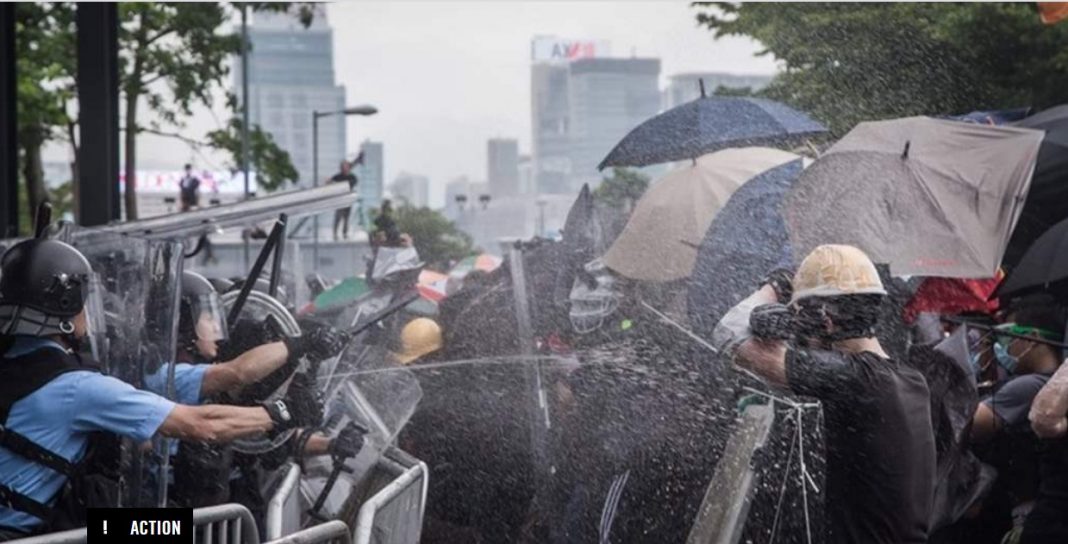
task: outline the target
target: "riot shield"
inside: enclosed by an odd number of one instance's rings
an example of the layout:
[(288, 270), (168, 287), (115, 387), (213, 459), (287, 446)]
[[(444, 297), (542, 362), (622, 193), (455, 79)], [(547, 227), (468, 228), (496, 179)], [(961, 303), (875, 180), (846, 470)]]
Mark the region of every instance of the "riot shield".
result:
[[(174, 242), (144, 239), (72, 228), (64, 236), (87, 257), (99, 280), (102, 293), (102, 303), (107, 331), (106, 340), (95, 355), (109, 374), (139, 388), (145, 388), (152, 381), (155, 385), (151, 390), (174, 400), (173, 365), (169, 365), (176, 353), (177, 318), (182, 266), (182, 244)], [(154, 451), (146, 453), (136, 444), (125, 441), (115, 458), (121, 462), (121, 473), (127, 485), (122, 503), (126, 506), (164, 506), (167, 500), (165, 477), (169, 462), (170, 440), (157, 436)]]
[[(297, 336), (302, 333), (295, 318), (278, 300), (258, 291), (250, 291), (238, 317), (239, 321), (244, 320), (257, 324), (262, 324), (269, 320), (273, 321), (281, 333), (290, 336)], [(233, 450), (247, 454), (262, 454), (277, 449), (292, 437), (295, 430), (290, 430), (279, 433), (267, 433), (236, 440), (232, 443)], [(270, 392), (266, 398), (254, 399), (260, 402), (265, 402), (284, 398), (290, 383), (296, 374), (307, 371), (306, 362), (301, 362), (296, 371)], [(222, 294), (221, 298), (224, 309), (229, 313), (239, 296), (238, 290)]]
[[(352, 345), (340, 355), (336, 370), (332, 374), (336, 379), (332, 388), (327, 391), (323, 425), (328, 433), (335, 434), (352, 421), (368, 429), (363, 448), (356, 457), (344, 461), (345, 470), (329, 490), (319, 515), (333, 519), (349, 519), (351, 512), (365, 497), (358, 492), (367, 490), (367, 481), (375, 476), (376, 467), (386, 450), (390, 448), (415, 411), (423, 393), (419, 383), (411, 371), (394, 363), (385, 349), (369, 346)], [(305, 461), (305, 475), (301, 482), (301, 490), (306, 504), (313, 505), (324, 491), (328, 475), (333, 469), (331, 459), (324, 457)]]

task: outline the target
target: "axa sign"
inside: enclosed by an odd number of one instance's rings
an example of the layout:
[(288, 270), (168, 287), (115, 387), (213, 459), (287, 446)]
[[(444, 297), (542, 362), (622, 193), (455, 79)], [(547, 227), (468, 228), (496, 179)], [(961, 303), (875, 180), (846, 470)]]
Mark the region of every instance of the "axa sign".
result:
[(536, 38), (532, 45), (533, 60), (537, 61), (564, 62), (578, 59), (595, 57), (607, 55), (607, 42), (583, 40), (569, 40), (554, 38)]

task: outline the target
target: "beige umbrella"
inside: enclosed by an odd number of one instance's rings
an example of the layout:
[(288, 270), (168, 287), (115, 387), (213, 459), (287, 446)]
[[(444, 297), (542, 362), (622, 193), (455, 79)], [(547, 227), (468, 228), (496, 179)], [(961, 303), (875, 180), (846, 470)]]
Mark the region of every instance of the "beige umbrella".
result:
[(688, 277), (694, 266), (698, 248), (715, 215), (741, 185), (764, 171), (800, 158), (792, 153), (769, 148), (748, 147), (727, 149), (705, 155), (693, 162), (658, 179), (638, 202), (624, 230), (604, 256), (604, 263), (616, 272), (632, 279), (652, 281), (670, 281)]

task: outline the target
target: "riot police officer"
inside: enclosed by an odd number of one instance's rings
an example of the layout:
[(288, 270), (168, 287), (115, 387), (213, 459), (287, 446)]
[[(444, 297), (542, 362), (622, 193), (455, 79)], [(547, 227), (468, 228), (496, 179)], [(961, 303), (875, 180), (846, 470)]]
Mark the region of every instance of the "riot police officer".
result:
[[(333, 328), (323, 327), (309, 330), (302, 335), (271, 342), (252, 341), (254, 346), (227, 361), (214, 363), (219, 354), (219, 342), (227, 339), (227, 324), (220, 298), (212, 283), (198, 273), (187, 271), (182, 276), (177, 348), (175, 363), (164, 365), (145, 380), (150, 390), (163, 394), (166, 389), (166, 379), (173, 367), (174, 389), (177, 401), (186, 404), (197, 405), (226, 393), (237, 392), (270, 376), (276, 381), (282, 381), (295, 371), (299, 360), (304, 356), (317, 361), (335, 355), (345, 346), (345, 336)], [(178, 453), (172, 466), (179, 478), (171, 496), (175, 503), (185, 506), (201, 506), (230, 501), (230, 481), (231, 453), (228, 448), (192, 441), (185, 441), (171, 453)], [(303, 453), (309, 455), (330, 453), (337, 455), (351, 448), (351, 442), (317, 435), (308, 439)]]
[(88, 502), (101, 506), (88, 493), (106, 491), (106, 485), (88, 485), (81, 469), (88, 461), (91, 435), (120, 435), (142, 443), (158, 433), (169, 437), (224, 442), (261, 432), (291, 428), (300, 424), (283, 401), (244, 407), (215, 405), (193, 406), (178, 404), (100, 373), (95, 362), (78, 354), (86, 338), (100, 327), (94, 320), (104, 317), (90, 311), (88, 303), (95, 295), (92, 269), (85, 257), (73, 247), (59, 241), (34, 239), (15, 244), (0, 260), (0, 426), (0, 540), (84, 524), (84, 510)]

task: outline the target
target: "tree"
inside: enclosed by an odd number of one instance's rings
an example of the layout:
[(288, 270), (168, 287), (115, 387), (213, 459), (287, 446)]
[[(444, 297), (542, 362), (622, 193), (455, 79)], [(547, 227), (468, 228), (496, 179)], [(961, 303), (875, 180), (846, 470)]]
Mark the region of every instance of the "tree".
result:
[[(250, 168), (256, 171), (259, 185), (269, 192), (281, 187), (288, 181), (296, 181), (299, 176), (291, 161), (289, 153), (279, 148), (275, 143), (271, 134), (266, 132), (258, 125), (252, 125), (248, 135)], [(228, 128), (210, 131), (207, 136), (208, 143), (211, 147), (229, 152), (233, 159), (230, 168), (239, 169), (242, 148), (241, 143), (241, 131), (243, 124), (241, 118), (236, 116), (231, 119)]]
[(471, 237), (439, 213), (428, 208), (403, 205), (394, 210), (394, 219), (400, 232), (405, 233), (412, 237), (414, 245), (421, 258), (430, 268), (445, 269), (453, 262), (475, 254)]
[(74, 97), (74, 61), (70, 52), (74, 48), (73, 16), (69, 5), (63, 4), (21, 2), (16, 4), (17, 92), (18, 104), (17, 132), (20, 176), (24, 184), (21, 194), (26, 206), (26, 217), (32, 217), (39, 203), (50, 199), (43, 177), (41, 151), (44, 145), (61, 134), (60, 128), (69, 126), (72, 121), (65, 106)]
[(782, 63), (784, 69), (761, 94), (791, 104), (826, 123), (834, 136), (841, 136), (859, 121), (917, 115), (940, 115), (1025, 106), (1044, 107), (1068, 100), (1068, 25), (1042, 25), (1031, 4), (971, 3), (743, 3), (697, 3), (697, 21), (715, 32), (715, 36), (749, 36), (764, 45), (760, 55), (771, 55)]
[(636, 170), (625, 168), (615, 167), (612, 172), (612, 176), (603, 178), (601, 185), (593, 192), (594, 200), (609, 207), (620, 209), (629, 213), (632, 207), (648, 188), (650, 181), (648, 176)]

